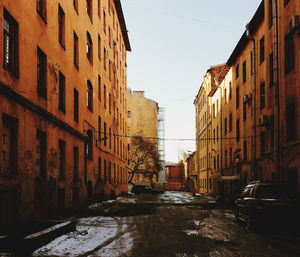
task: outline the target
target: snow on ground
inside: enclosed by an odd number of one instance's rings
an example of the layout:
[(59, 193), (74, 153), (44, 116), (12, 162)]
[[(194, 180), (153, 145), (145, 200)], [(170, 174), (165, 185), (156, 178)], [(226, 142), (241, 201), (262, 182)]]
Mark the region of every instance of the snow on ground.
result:
[(116, 236), (118, 229), (118, 225), (115, 219), (108, 217), (91, 217), (89, 218), (84, 218), (80, 219), (77, 225), (77, 231), (66, 234), (57, 238), (53, 241), (46, 245), (36, 250), (33, 254), (33, 256), (78, 256), (87, 252), (92, 251), (99, 246), (103, 244), (108, 240)]

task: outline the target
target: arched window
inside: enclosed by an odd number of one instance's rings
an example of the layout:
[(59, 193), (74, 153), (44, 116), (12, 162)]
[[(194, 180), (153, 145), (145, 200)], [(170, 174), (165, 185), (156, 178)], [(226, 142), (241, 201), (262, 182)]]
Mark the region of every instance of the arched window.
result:
[(88, 79), (87, 84), (87, 106), (90, 111), (93, 111), (93, 88), (91, 83)]
[(87, 33), (87, 50), (86, 48), (87, 53), (87, 57), (92, 65), (93, 62), (93, 45), (91, 37), (88, 31)]

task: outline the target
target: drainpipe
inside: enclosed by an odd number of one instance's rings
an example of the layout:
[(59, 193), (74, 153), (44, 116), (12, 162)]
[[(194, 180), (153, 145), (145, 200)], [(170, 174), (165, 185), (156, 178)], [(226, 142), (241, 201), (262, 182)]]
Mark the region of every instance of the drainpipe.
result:
[(280, 165), (280, 111), (279, 106), (280, 108), (279, 93), (279, 67), (278, 44), (278, 9), (277, 0), (273, 0), (273, 7), (272, 5), (273, 11), (273, 57), (274, 91), (274, 150), (275, 170), (277, 179), (281, 180), (282, 178), (281, 170)]
[[(208, 182), (209, 176), (209, 155), (208, 157), (209, 151), (209, 143), (211, 142), (209, 138), (208, 131), (209, 133), (209, 125), (208, 127), (209, 121), (209, 99), (208, 94), (206, 97), (207, 104), (206, 102), (207, 109), (206, 110), (207, 114), (206, 127), (206, 147), (207, 145), (206, 154), (206, 169), (207, 183), (206, 187), (207, 185), (207, 194), (209, 190)], [(206, 94), (208, 93), (205, 91)]]
[(252, 104), (252, 132), (253, 136), (251, 138), (251, 180), (257, 180), (256, 163), (256, 150), (257, 144), (256, 140), (257, 136), (256, 130), (257, 124), (256, 125), (257, 115), (257, 107), (256, 86), (256, 48), (255, 41), (254, 37), (250, 34), (249, 25), (248, 23), (246, 26), (246, 35), (249, 40), (251, 40), (252, 44), (252, 48), (253, 54), (252, 58), (253, 72), (252, 77), (253, 75), (252, 84), (253, 101)]

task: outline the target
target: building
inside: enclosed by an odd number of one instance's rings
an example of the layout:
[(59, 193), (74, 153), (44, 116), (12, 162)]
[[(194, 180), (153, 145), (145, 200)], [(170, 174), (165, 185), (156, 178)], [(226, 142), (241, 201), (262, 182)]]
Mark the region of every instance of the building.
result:
[[(219, 175), (212, 172), (212, 176), (217, 183), (214, 193), (230, 197), (234, 196), (248, 183), (253, 180), (261, 180), (286, 181), (294, 191), (300, 194), (300, 132), (298, 128), (300, 123), (299, 107), (300, 97), (300, 50), (299, 23), (300, 2), (295, 0), (283, 1), (261, 1), (261, 3), (235, 48), (217, 78), (209, 93), (211, 100), (209, 108), (213, 110), (212, 116), (219, 114), (216, 121), (212, 118), (211, 129), (212, 133), (211, 140), (215, 142), (212, 146), (212, 154), (218, 151), (219, 157), (215, 163), (214, 156), (210, 165), (214, 171), (219, 162)], [(218, 111), (214, 114), (214, 108)]]
[[(133, 137), (139, 136), (150, 142), (154, 143), (160, 157), (163, 162), (164, 159), (164, 147), (158, 139), (158, 135), (160, 132), (160, 135), (164, 134), (164, 119), (162, 110), (159, 111), (158, 103), (152, 100), (145, 98), (144, 91), (131, 91), (129, 88), (127, 91), (127, 103), (128, 113), (127, 111), (128, 123), (127, 129), (129, 137)], [(134, 176), (132, 182), (134, 183), (147, 181), (155, 184), (158, 180), (159, 169), (152, 177), (147, 176), (145, 172), (137, 173)], [(131, 142), (130, 138), (129, 139), (129, 146)]]
[(178, 163), (166, 163), (166, 182), (164, 185), (164, 190), (169, 191), (179, 191), (183, 190), (185, 185), (184, 185), (186, 180), (185, 179), (185, 174), (184, 165), (182, 161)]
[(76, 209), (90, 201), (106, 198), (127, 192), (127, 172), (125, 168), (127, 152), (127, 138), (119, 136), (127, 134), (126, 82), (127, 64), (126, 53), (131, 50), (120, 0), (108, 1), (75, 1), (45, 0), (15, 1), (3, 0), (0, 4), (0, 50), (1, 54), (0, 77), (0, 132), (1, 136), (0, 149), (0, 228), (5, 229), (17, 218), (54, 216), (64, 211)]

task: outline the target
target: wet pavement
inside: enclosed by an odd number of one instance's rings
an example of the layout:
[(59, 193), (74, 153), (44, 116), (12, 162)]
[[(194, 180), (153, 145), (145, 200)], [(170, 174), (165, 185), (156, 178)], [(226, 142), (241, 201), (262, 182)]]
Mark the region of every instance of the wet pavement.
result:
[(78, 218), (77, 231), (64, 235), (35, 251), (31, 256), (77, 256), (128, 257), (211, 257), (230, 256), (234, 257), (243, 256), (282, 256), (287, 257), (300, 256), (300, 235), (277, 231), (270, 232), (266, 231), (250, 232), (245, 229), (242, 224), (236, 223), (232, 209), (217, 203), (213, 199), (199, 196), (193, 197), (190, 193), (178, 192), (167, 192), (160, 195), (127, 196), (121, 197), (116, 200), (92, 205)]

